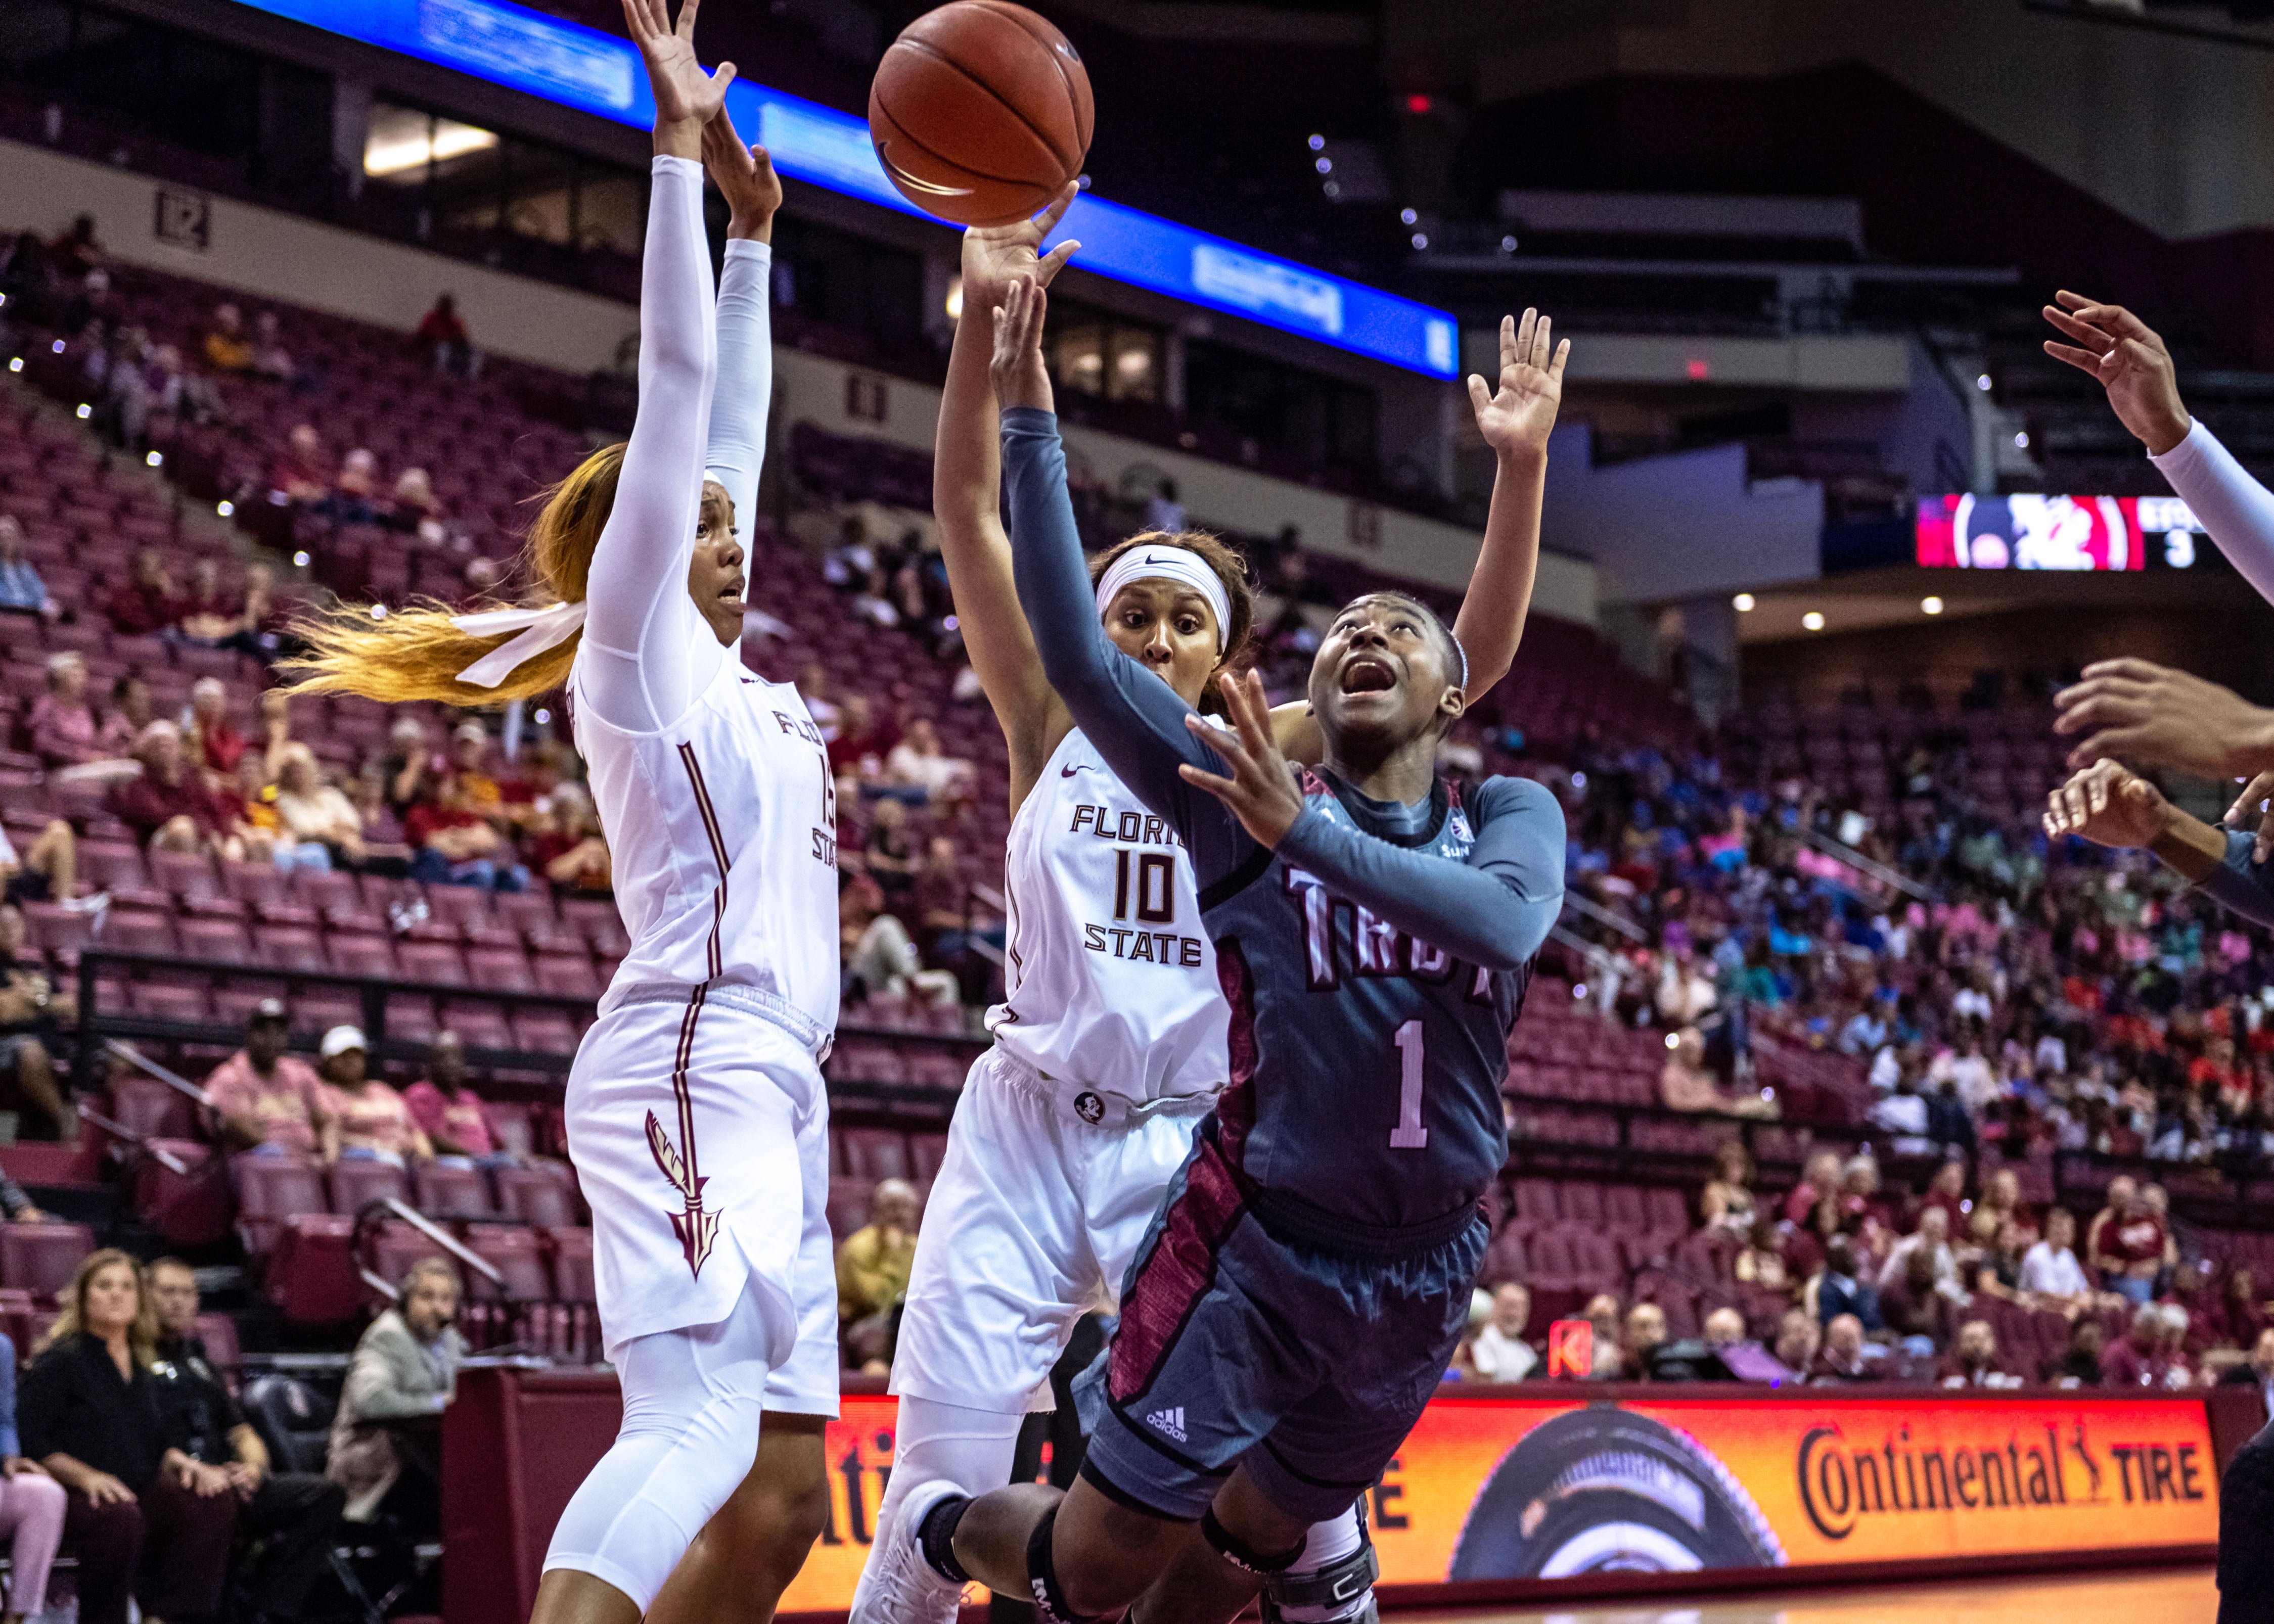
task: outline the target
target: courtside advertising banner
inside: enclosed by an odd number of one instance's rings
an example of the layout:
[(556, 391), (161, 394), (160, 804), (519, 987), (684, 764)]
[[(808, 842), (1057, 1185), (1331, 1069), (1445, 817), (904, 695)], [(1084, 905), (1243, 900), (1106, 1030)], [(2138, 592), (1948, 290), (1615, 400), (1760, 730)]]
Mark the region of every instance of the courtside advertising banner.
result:
[[(2202, 1550), (2218, 1539), (2217, 1475), (2205, 1408), (2198, 1398), (2157, 1402), (2046, 1392), (1984, 1402), (1922, 1393), (1866, 1398), (1849, 1389), (1810, 1389), (1805, 1395), (1587, 1402), (1576, 1384), (1437, 1398), (1369, 1498), (1383, 1585), (1581, 1578), (1599, 1575), (2059, 1556), (2067, 1553)], [(852, 1598), (892, 1459), (894, 1401), (850, 1395), (827, 1433), (833, 1507), (828, 1531), (783, 1601), (783, 1612), (843, 1613)]]

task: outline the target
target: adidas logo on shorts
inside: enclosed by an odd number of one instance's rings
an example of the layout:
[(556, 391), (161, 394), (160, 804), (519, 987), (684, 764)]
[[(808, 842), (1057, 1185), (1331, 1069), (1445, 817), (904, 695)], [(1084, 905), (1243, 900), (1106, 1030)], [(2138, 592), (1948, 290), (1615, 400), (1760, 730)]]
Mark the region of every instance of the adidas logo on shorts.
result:
[(1145, 1417), (1146, 1424), (1181, 1444), (1187, 1441), (1185, 1422), (1185, 1410), (1182, 1406), (1156, 1411)]

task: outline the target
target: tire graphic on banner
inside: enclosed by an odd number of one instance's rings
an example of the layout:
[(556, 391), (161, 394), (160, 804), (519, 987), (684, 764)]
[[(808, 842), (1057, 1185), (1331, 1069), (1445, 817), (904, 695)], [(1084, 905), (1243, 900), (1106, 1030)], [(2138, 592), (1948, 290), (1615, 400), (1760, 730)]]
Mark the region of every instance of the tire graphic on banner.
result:
[(1608, 1403), (1555, 1417), (1532, 1430), (1498, 1462), (1470, 1509), (1447, 1576), (1453, 1581), (1561, 1577), (1610, 1572), (1668, 1572), (1785, 1565), (1784, 1550), (1752, 1499), (1717, 1458), (1686, 1434)]

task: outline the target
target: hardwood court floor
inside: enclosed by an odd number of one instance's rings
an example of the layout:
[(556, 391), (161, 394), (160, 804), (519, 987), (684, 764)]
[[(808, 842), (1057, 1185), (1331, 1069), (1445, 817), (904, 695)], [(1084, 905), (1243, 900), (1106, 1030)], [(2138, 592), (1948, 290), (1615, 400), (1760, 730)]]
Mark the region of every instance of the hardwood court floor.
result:
[(1665, 1603), (1564, 1605), (1548, 1609), (1399, 1612), (1396, 1624), (1918, 1624), (1924, 1620), (1994, 1620), (1994, 1624), (2094, 1624), (2103, 1620), (2129, 1624), (2211, 1624), (2218, 1604), (2211, 1570), (2204, 1568), (2140, 1573), (1888, 1586), (1863, 1590), (1791, 1592), (1753, 1598)]

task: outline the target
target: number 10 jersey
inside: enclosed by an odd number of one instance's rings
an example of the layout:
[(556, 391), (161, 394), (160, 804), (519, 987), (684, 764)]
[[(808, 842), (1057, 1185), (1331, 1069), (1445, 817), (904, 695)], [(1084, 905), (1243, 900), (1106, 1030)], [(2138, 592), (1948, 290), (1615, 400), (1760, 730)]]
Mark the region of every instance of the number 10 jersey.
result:
[(1006, 998), (987, 1016), (997, 1044), (1046, 1076), (1141, 1101), (1216, 1091), (1226, 1081), (1228, 1010), (1219, 986), (1216, 955), (1201, 920), (1189, 853), (1166, 820), (1148, 810), (1110, 770), (1078, 728), (1064, 738), (1013, 820), (1006, 844)]

